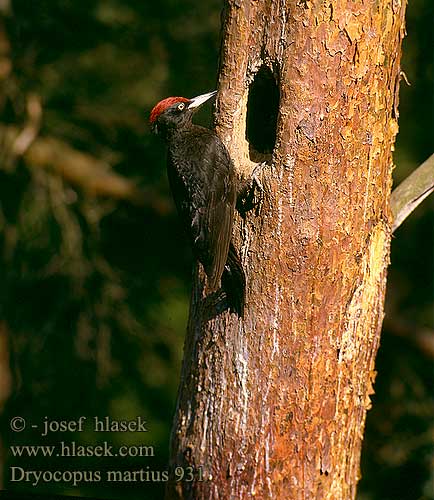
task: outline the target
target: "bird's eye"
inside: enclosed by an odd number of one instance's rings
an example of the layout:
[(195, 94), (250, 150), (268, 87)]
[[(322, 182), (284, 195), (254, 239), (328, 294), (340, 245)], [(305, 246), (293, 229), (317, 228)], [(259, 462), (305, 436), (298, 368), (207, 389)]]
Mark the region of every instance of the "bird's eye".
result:
[(184, 110), (185, 106), (185, 105), (184, 103), (180, 103), (177, 108), (180, 112), (181, 111)]

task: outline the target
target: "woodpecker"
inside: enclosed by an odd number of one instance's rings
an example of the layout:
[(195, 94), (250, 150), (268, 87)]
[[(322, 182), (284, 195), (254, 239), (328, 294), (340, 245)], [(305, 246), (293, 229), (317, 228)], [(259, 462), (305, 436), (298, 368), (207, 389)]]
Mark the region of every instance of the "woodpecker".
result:
[(236, 173), (228, 151), (215, 132), (193, 123), (192, 118), (195, 112), (206, 102), (216, 95), (216, 90), (190, 99), (182, 97), (169, 97), (156, 104), (152, 110), (149, 119), (152, 131), (163, 137), (168, 146), (167, 165), (168, 179), (178, 214), (191, 242), (194, 256), (202, 265), (207, 277), (207, 291), (211, 293), (222, 288), (226, 293), (229, 308), (242, 317), (244, 312), (245, 292), (245, 275), (237, 252), (232, 242), (232, 232), (237, 193)]

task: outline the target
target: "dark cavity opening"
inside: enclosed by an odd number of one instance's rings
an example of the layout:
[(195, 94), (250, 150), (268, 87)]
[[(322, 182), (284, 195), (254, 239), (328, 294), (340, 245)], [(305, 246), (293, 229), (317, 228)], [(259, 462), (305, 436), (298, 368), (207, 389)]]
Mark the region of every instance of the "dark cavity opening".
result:
[(276, 140), (276, 131), (279, 106), (279, 90), (276, 81), (272, 72), (268, 67), (262, 66), (255, 76), (253, 81), (250, 85), (247, 108), (247, 116), (246, 137), (250, 146), (250, 157), (255, 162), (254, 153), (269, 154), (273, 151)]

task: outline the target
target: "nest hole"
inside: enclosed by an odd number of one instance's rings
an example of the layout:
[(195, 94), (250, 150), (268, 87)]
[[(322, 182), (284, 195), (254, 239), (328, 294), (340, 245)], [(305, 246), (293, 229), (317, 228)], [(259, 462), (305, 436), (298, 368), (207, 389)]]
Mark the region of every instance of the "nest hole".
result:
[(248, 98), (247, 109), (246, 138), (250, 146), (250, 156), (252, 161), (257, 161), (258, 153), (261, 155), (270, 155), (275, 147), (276, 139), (276, 132), (280, 98), (278, 85), (272, 72), (267, 66), (263, 65), (256, 74), (253, 81), (250, 85)]

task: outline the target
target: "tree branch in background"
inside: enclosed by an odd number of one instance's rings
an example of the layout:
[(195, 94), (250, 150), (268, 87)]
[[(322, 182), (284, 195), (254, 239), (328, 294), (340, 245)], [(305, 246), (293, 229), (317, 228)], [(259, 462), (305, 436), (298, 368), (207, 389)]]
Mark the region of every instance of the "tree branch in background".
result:
[(15, 139), (12, 145), (12, 154), (15, 156), (22, 156), (27, 151), (38, 135), (40, 128), (42, 113), (42, 108), (39, 96), (33, 94), (27, 95), (27, 109), (28, 119), (26, 124)]
[(394, 232), (418, 205), (430, 194), (434, 191), (434, 153), (413, 172), (392, 192), (391, 199), (391, 207), (393, 218), (393, 222), (392, 231)]
[(34, 124), (32, 128), (24, 127), (23, 131), (19, 131), (16, 127), (0, 125), (0, 135), (4, 137), (4, 141), (9, 144), (14, 154), (22, 153), (24, 159), (31, 168), (45, 168), (56, 172), (69, 182), (79, 187), (92, 196), (104, 196), (120, 200), (126, 200), (138, 206), (149, 206), (160, 214), (169, 213), (171, 204), (165, 198), (137, 187), (134, 182), (114, 172), (107, 163), (88, 154), (74, 149), (63, 141), (50, 137), (36, 137)]

